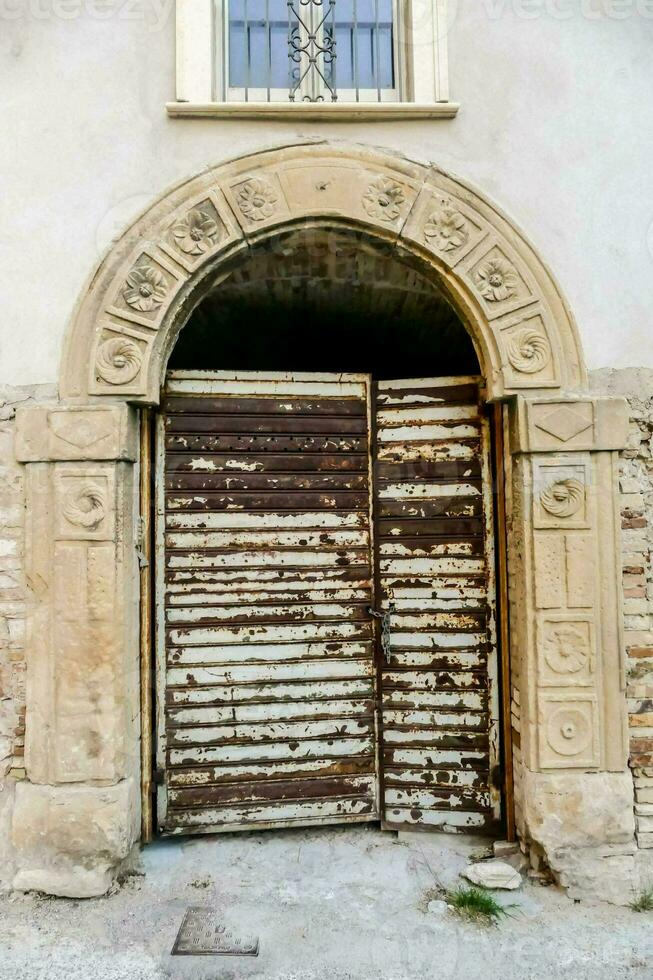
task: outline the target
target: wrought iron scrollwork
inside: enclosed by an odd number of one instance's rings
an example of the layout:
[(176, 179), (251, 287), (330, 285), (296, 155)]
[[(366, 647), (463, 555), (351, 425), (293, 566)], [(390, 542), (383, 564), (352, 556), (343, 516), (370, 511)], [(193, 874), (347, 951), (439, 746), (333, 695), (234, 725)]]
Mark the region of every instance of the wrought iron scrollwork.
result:
[(337, 101), (335, 77), (336, 51), (335, 20), (335, 0), (288, 0), (289, 22), (288, 44), (291, 69), (290, 101), (295, 102), (298, 93), (302, 102), (325, 102), (325, 93), (330, 95), (330, 101)]

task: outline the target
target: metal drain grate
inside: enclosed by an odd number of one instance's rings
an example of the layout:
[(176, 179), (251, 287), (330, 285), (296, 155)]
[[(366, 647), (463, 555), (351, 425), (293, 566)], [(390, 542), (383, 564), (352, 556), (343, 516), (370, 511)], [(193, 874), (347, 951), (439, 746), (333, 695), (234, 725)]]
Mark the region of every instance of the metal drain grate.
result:
[(259, 941), (257, 937), (237, 937), (233, 931), (218, 920), (214, 910), (201, 907), (190, 907), (186, 912), (172, 950), (172, 955), (238, 955), (257, 956), (259, 951)]

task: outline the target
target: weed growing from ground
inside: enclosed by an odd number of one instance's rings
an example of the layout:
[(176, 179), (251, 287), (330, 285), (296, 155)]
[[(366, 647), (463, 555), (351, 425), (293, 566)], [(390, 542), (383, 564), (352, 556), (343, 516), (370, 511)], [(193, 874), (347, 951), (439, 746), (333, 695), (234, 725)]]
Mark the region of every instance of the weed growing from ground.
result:
[(472, 921), (488, 924), (495, 924), (508, 915), (510, 910), (517, 907), (513, 905), (503, 907), (488, 890), (473, 886), (460, 886), (454, 890), (448, 893), (446, 899), (448, 905), (459, 915)]
[(636, 912), (649, 912), (653, 911), (653, 886), (651, 886), (640, 893), (630, 904), (631, 909)]

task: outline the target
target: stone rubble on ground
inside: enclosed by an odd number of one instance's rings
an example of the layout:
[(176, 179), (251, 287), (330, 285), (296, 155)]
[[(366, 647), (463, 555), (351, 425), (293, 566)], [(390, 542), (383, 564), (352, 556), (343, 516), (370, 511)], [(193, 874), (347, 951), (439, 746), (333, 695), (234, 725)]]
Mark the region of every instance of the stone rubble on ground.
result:
[(491, 889), (501, 889), (514, 890), (519, 888), (522, 883), (521, 875), (508, 863), (501, 861), (487, 861), (468, 866), (462, 873), (463, 877), (476, 885)]

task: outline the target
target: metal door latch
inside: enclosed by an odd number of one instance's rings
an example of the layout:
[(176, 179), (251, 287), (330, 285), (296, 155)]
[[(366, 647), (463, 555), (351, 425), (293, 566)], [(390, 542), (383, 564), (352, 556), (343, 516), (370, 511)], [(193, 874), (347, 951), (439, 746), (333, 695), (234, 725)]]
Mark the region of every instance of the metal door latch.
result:
[(396, 610), (395, 604), (391, 604), (387, 611), (382, 611), (376, 610), (371, 606), (367, 608), (367, 612), (373, 617), (381, 621), (381, 647), (386, 664), (390, 664), (390, 654), (391, 634), (390, 630), (391, 624), (391, 616)]

